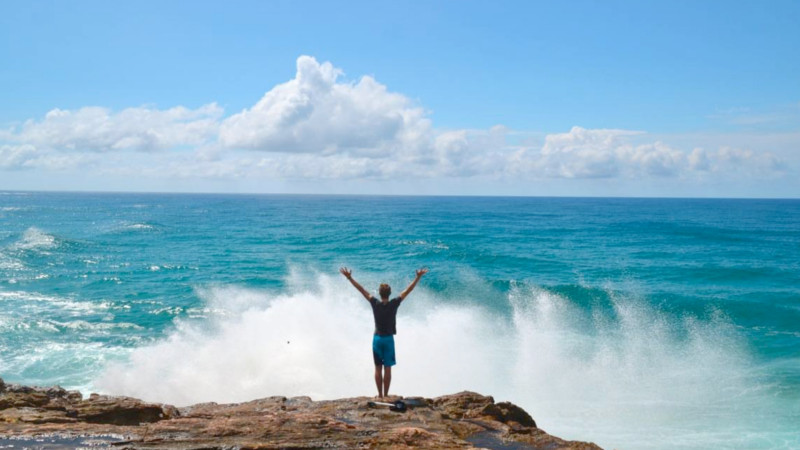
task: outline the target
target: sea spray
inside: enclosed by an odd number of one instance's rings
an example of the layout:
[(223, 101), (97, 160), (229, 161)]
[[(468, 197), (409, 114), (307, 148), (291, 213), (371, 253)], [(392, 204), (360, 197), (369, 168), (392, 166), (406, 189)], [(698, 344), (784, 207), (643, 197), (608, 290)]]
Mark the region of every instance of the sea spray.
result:
[(743, 427), (758, 428), (752, 424), (742, 425), (743, 417), (765, 413), (767, 394), (753, 370), (753, 363), (742, 338), (730, 322), (716, 313), (706, 320), (689, 316), (675, 317), (656, 309), (635, 297), (612, 292), (608, 297), (610, 303), (580, 308), (568, 299), (539, 288), (524, 289), (516, 288), (510, 293), (518, 351), (514, 357), (514, 391), (507, 393), (532, 411), (543, 428), (587, 440), (591, 436), (603, 445), (637, 448), (660, 447), (662, 443), (651, 440), (653, 432), (668, 434), (690, 432), (721, 435), (712, 440), (733, 443)]
[(227, 287), (204, 289), (198, 293), (206, 300), (211, 318), (207, 320), (178, 320), (175, 330), (166, 339), (151, 346), (134, 349), (127, 364), (110, 366), (96, 383), (97, 389), (182, 405), (204, 401), (242, 401), (272, 395), (310, 395), (316, 398), (331, 398), (344, 395), (364, 394), (363, 382), (370, 379), (358, 369), (363, 367), (362, 361), (370, 361), (368, 340), (372, 325), (370, 312), (353, 296), (326, 290), (271, 296), (264, 292)]
[[(736, 331), (724, 317), (671, 317), (636, 299), (615, 292), (607, 304), (588, 309), (546, 289), (517, 283), (508, 295), (508, 315), (481, 305), (478, 299), (455, 302), (420, 286), (399, 310), (397, 342), (398, 361), (391, 389), (392, 394), (433, 396), (469, 389), (518, 403), (532, 413), (544, 429), (575, 439), (591, 439), (608, 446), (648, 447), (647, 433), (693, 429), (699, 433), (711, 424), (726, 430), (740, 429), (739, 402), (754, 402), (757, 411), (759, 390), (749, 371), (751, 361)], [(374, 394), (370, 345), (373, 324), (369, 305), (339, 277), (317, 275), (314, 286), (295, 276), (296, 285), (279, 294), (230, 286), (200, 290), (211, 314), (208, 320), (179, 320), (175, 329), (161, 342), (133, 350), (127, 363), (111, 365), (95, 383), (96, 390), (183, 405), (204, 401), (237, 402), (273, 395), (302, 396), (324, 399)], [(704, 416), (704, 426), (693, 421)]]

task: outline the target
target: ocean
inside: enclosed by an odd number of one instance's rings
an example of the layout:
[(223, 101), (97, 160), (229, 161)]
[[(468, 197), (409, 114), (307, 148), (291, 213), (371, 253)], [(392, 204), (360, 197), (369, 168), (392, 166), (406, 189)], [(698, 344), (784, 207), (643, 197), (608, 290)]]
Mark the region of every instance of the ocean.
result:
[(469, 390), (523, 406), (546, 432), (568, 439), (592, 441), (608, 449), (691, 448), (800, 449), (800, 200), (438, 197), (148, 194), (0, 192), (0, 376), (8, 382), (65, 387), (182, 405), (206, 401), (237, 402), (274, 395), (307, 395), (317, 399), (375, 395), (371, 350), (371, 308), (337, 271), (343, 265), (371, 292), (383, 281), (400, 293), (421, 266), (431, 269), (398, 311), (397, 358), (391, 394), (435, 396)]

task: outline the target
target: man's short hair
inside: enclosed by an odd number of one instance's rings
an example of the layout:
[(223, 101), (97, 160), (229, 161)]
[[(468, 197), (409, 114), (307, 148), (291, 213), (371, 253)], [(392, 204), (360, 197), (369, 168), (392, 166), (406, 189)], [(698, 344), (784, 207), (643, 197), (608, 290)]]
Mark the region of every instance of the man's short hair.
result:
[(379, 288), (379, 293), (382, 299), (383, 298), (388, 298), (391, 294), (391, 289), (389, 285), (385, 283), (382, 283)]

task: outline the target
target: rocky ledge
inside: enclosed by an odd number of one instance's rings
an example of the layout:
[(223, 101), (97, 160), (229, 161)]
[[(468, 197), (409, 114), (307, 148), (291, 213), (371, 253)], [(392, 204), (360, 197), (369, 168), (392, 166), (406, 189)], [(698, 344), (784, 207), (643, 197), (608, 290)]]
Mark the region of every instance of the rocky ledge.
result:
[(600, 449), (596, 444), (561, 439), (550, 435), (538, 428), (529, 414), (516, 405), (471, 392), (463, 392), (431, 399), (407, 398), (408, 410), (397, 412), (381, 406), (368, 406), (372, 398), (363, 397), (326, 401), (313, 401), (307, 397), (271, 397), (238, 404), (205, 403), (182, 408), (161, 404), (147, 403), (137, 399), (93, 394), (85, 399), (78, 391), (68, 391), (58, 387), (40, 388), (6, 384), (0, 378), (0, 444), (49, 449), (85, 446), (132, 449), (214, 449), (331, 448), (406, 448), (410, 447), (516, 449)]

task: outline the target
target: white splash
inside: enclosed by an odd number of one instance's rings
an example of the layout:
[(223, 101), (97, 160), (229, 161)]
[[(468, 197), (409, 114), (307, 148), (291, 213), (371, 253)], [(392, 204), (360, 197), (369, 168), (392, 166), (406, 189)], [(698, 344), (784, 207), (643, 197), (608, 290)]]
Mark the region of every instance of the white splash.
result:
[[(391, 392), (400, 395), (436, 396), (468, 389), (513, 402), (528, 410), (544, 430), (569, 439), (591, 440), (607, 448), (650, 448), (669, 445), (687, 448), (724, 443), (743, 448), (753, 441), (736, 444), (745, 435), (758, 437), (758, 430), (769, 418), (757, 419), (766, 411), (765, 394), (751, 374), (753, 364), (734, 327), (721, 316), (706, 321), (691, 317), (676, 319), (632, 298), (615, 298), (611, 308), (586, 309), (543, 289), (513, 288), (509, 296), (511, 317), (499, 315), (475, 301), (458, 305), (418, 288), (399, 310), (396, 365)], [(308, 395), (317, 400), (374, 394), (371, 348), (372, 318), (369, 305), (342, 279), (319, 274), (310, 286), (304, 277), (291, 276), (286, 292), (275, 296), (263, 291), (226, 287), (201, 291), (210, 319), (180, 322), (163, 341), (133, 350), (126, 363), (111, 364), (94, 383), (95, 390), (182, 405), (205, 401), (236, 402), (274, 395)], [(663, 438), (680, 432), (688, 438), (683, 442)]]

